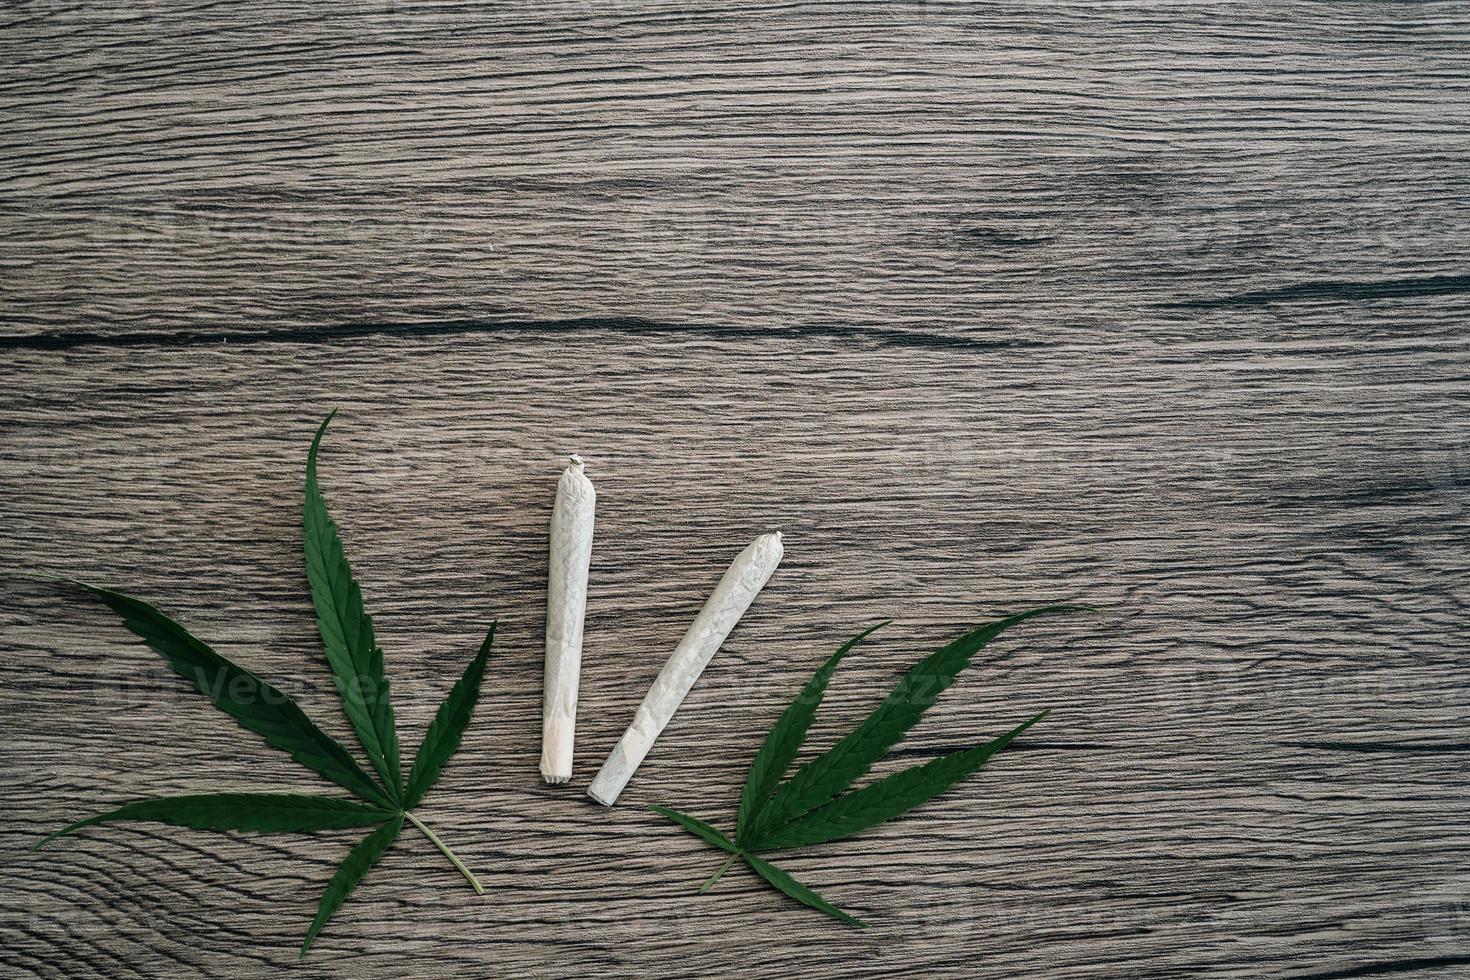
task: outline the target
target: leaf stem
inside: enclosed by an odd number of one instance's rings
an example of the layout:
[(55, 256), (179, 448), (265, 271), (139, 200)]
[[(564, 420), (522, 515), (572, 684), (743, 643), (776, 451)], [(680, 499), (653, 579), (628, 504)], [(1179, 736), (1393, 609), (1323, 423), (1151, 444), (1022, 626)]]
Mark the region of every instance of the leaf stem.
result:
[(714, 885), (733, 864), (740, 855), (737, 853), (731, 853), (724, 863), (718, 869), (715, 874), (700, 887), (699, 892), (701, 894), (707, 893)]
[(484, 895), (484, 888), (467, 866), (463, 864), (446, 843), (418, 818), (412, 812), (405, 812), (404, 816), (428, 838), (448, 859), (470, 883), (478, 895)]

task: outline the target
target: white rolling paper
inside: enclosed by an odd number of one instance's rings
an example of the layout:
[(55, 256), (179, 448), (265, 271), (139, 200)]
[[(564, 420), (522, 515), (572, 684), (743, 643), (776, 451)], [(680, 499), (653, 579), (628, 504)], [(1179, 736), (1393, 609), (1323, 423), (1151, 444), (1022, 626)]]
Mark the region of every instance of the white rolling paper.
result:
[(565, 783), (571, 778), (576, 711), (596, 495), (594, 487), (583, 472), (583, 461), (574, 454), (559, 482), (550, 527), (543, 719), (543, 752), (539, 769), (545, 782), (552, 784)]
[(761, 535), (734, 560), (670, 657), (637, 710), (634, 719), (587, 790), (589, 796), (603, 805), (612, 806), (703, 670), (774, 572), (784, 553), (780, 532)]

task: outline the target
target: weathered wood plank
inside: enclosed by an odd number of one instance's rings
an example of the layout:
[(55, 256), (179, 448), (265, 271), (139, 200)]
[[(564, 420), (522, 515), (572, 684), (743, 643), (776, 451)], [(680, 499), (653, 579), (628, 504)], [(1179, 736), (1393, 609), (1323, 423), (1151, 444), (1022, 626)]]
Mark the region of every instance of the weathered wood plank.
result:
[(1200, 316), (1175, 305), (1195, 301), (1287, 305), (1290, 326), (1212, 318), (1213, 333), (1342, 335), (1337, 298), (1459, 296), (1454, 316), (1414, 326), (1451, 332), (1465, 315), (1470, 205), (1461, 189), (1470, 142), (1470, 20), (1462, 3), (1094, 4), (898, 3), (753, 6), (621, 3), (596, 12), (582, 5), (430, 3), (123, 5), (55, 0), (12, 7), (0, 32), (0, 193), (8, 334), (175, 329), (306, 329), (345, 323), (639, 316), (670, 324), (865, 326), (1046, 339), (1150, 324), (1173, 334)]
[[(295, 524), (305, 443), (325, 410), (340, 405), (322, 475), (379, 624), (411, 746), (492, 616), (503, 622), (486, 705), (425, 813), (492, 886), (478, 901), (426, 842), (405, 835), (298, 967), (294, 954), (319, 892), (352, 836), (229, 838), (144, 827), (95, 830), (38, 856), (22, 849), (67, 818), (147, 793), (319, 785), (188, 695), (101, 610), (65, 590), (5, 580), (0, 615), (1, 799), (0, 965), (23, 975), (358, 976), (821, 975), (1450, 977), (1470, 967), (1465, 634), (1470, 208), (1462, 191), (1470, 134), (1470, 20), (1462, 4), (822, 4), (757, 7), (510, 5), (15, 4), (0, 15), (0, 563), (130, 585), (301, 697), (331, 730), (346, 735), (313, 635)], [(813, 740), (832, 739), (903, 665), (979, 617), (1058, 597), (1099, 603), (1102, 616), (1027, 625), (954, 690), (898, 755), (912, 759), (974, 740), (1048, 703), (1055, 715), (974, 781), (899, 824), (790, 858), (792, 870), (875, 924), (863, 934), (837, 928), (735, 873), (707, 897), (692, 894), (718, 857), (637, 805), (664, 801), (721, 821), (765, 726), (831, 645), (880, 615), (902, 620), (843, 669)], [(584, 451), (601, 491), (576, 777), (566, 792), (536, 782), (545, 525), (560, 454)], [(758, 530), (785, 530), (789, 558), (612, 812), (578, 796), (726, 560)]]
[[(1239, 350), (1055, 354), (1045, 367), (1003, 353), (853, 349), (848, 345), (607, 334), (19, 353), (5, 394), (0, 516), (11, 561), (136, 587), (244, 661), (282, 679), (341, 734), (304, 596), (296, 519), (304, 447), (317, 416), (340, 403), (322, 477), (378, 620), (411, 744), (492, 615), (503, 621), (488, 702), (425, 814), (485, 876), (492, 894), (477, 902), (430, 847), (406, 837), (322, 939), (309, 971), (442, 976), (489, 968), (519, 974), (781, 972), (798, 960), (835, 973), (876, 976), (906, 964), (953, 975), (1280, 975), (1459, 955), (1467, 799), (1459, 771), (1470, 692), (1458, 636), (1465, 618), (1463, 399), (1438, 355), (1358, 352), (1345, 362)], [(12, 969), (65, 975), (166, 971), (268, 976), (289, 961), (338, 848), (294, 837), (230, 841), (147, 829), (95, 831), (39, 857), (18, 849), (69, 816), (150, 792), (314, 784), (267, 750), (248, 744), (85, 599), (46, 587), (8, 585), (4, 628), (7, 791), (0, 831), (13, 858), (3, 956)], [(857, 625), (888, 614), (902, 619), (840, 675), (814, 739), (831, 739), (903, 663), (980, 616), (1050, 598), (1085, 598), (1106, 607), (1101, 617), (1028, 625), (949, 696), (904, 751), (911, 756), (970, 741), (1048, 703), (1056, 715), (978, 779), (900, 824), (790, 859), (793, 869), (876, 923), (866, 934), (836, 928), (737, 875), (705, 898), (692, 895), (716, 855), (636, 805), (665, 801), (717, 819), (733, 811), (738, 782), (764, 728), (821, 654)], [(601, 490), (576, 778), (564, 793), (536, 781), (545, 526), (560, 452), (582, 449)], [(789, 559), (612, 812), (578, 796), (726, 559), (757, 529), (785, 529)]]

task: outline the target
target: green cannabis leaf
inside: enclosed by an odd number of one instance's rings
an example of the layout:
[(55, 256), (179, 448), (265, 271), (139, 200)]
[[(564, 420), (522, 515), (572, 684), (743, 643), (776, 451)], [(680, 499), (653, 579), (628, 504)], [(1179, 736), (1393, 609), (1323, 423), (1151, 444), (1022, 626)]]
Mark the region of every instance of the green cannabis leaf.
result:
[(650, 808), (729, 855), (700, 891), (708, 891), (736, 860), (741, 860), (772, 886), (797, 901), (860, 929), (865, 924), (832, 904), (758, 854), (842, 839), (901, 815), (939, 795), (980, 768), (1021, 733), (1047, 715), (1044, 710), (995, 739), (895, 773), (862, 788), (847, 792), (891, 747), (899, 742), (990, 640), (1012, 626), (1038, 615), (1089, 609), (1082, 606), (1054, 605), (1007, 617), (972, 630), (913, 666), (865, 721), (825, 753), (800, 767), (785, 784), (780, 781), (801, 747), (830, 680), (840, 662), (859, 642), (888, 622), (870, 627), (843, 644), (817, 671), (775, 723), (753, 761), (740, 799), (734, 839), (695, 817), (661, 805)]
[(394, 803), (401, 803), (403, 791), (396, 726), (383, 665), (383, 653), (376, 642), (371, 618), (364, 610), (360, 588), (354, 579), (334, 521), (330, 518), (318, 484), (316, 462), (321, 439), (335, 411), (319, 427), (308, 454), (304, 513), (304, 545), (307, 575), (326, 655), (335, 676), (338, 692), (347, 716)]
[(343, 745), (315, 725), (295, 701), (250, 671), (231, 662), (152, 605), (112, 590), (74, 581), (120, 615), (123, 625), (164, 658), (168, 665), (238, 723), (311, 770), (352, 792), (365, 803), (325, 796), (257, 793), (226, 793), (179, 796), (139, 801), (71, 824), (39, 841), (36, 848), (85, 827), (112, 821), (149, 821), (187, 828), (224, 831), (307, 832), (338, 828), (377, 827), (351, 850), (327, 886), (300, 951), (304, 957), (321, 929), (393, 842), (406, 819), (431, 840), (481, 895), (485, 889), (443, 840), (410, 811), (418, 806), (458, 747), (475, 709), (496, 629), (492, 623), (477, 654), (441, 706), (418, 751), (406, 786), (402, 777), (397, 734), (381, 649), (317, 482), (316, 457), (331, 414), (319, 427), (308, 455), (304, 512), (304, 546), (308, 581), (327, 658), (345, 712), (377, 777), (370, 775)]

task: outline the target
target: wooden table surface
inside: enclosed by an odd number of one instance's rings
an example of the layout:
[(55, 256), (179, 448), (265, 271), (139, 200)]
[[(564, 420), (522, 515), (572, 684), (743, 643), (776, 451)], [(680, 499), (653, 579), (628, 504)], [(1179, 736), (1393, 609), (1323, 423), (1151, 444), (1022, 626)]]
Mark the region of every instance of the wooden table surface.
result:
[[(37, 1), (0, 12), (0, 565), (127, 587), (297, 696), (328, 730), (346, 739), (307, 599), (298, 528), (304, 454), (315, 424), (337, 406), (321, 475), (385, 647), (404, 745), (412, 747), (493, 617), (501, 639), (466, 743), (421, 811), (488, 884), (478, 899), (423, 837), (405, 834), (298, 964), (296, 951), (325, 883), (356, 834), (225, 836), (142, 824), (95, 828), (33, 854), (28, 845), (67, 820), (146, 795), (225, 790), (331, 790), (188, 691), (105, 610), (72, 589), (7, 578), (0, 607), (0, 972), (7, 976), (813, 976), (1442, 978), (1470, 976), (1470, 661), (1466, 661), (1470, 463), (1470, 10), (1464, 3), (679, 5)], [(897, 618), (840, 671), (812, 737), (821, 747), (854, 723), (907, 664), (971, 624), (1050, 599), (1092, 602), (1101, 614), (1029, 623), (996, 643), (897, 751), (890, 768), (995, 734), (1045, 705), (1054, 713), (976, 778), (889, 827), (787, 856), (783, 866), (873, 925), (854, 931), (792, 904), (740, 869), (698, 896), (720, 855), (641, 807), (666, 802), (728, 827), (746, 766), (770, 723), (823, 656), (863, 624)], [(560, 459), (580, 450), (600, 491), (575, 775), (565, 788), (537, 780), (547, 524)], [(613, 810), (585, 801), (585, 786), (729, 558), (761, 530), (784, 530), (788, 557)]]

